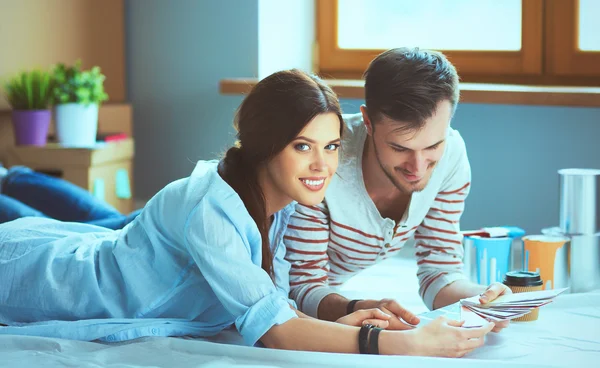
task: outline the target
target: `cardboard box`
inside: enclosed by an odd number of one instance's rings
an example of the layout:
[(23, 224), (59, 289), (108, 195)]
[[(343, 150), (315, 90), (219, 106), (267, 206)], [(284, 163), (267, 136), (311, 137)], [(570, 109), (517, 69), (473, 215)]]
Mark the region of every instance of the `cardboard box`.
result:
[(101, 144), (94, 148), (66, 148), (56, 144), (49, 144), (44, 147), (24, 146), (13, 146), (8, 150), (7, 159), (7, 166), (23, 165), (44, 173), (62, 178), (87, 190), (98, 198), (106, 201), (122, 213), (126, 214), (132, 211), (134, 207), (133, 198), (133, 169), (134, 143), (133, 139), (129, 138), (121, 141)]

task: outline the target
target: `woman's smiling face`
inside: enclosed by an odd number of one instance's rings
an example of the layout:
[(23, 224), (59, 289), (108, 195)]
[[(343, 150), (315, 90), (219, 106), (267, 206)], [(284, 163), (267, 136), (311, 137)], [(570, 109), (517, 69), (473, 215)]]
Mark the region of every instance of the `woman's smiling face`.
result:
[(335, 113), (326, 113), (318, 115), (305, 126), (298, 136), (294, 139), (266, 165), (266, 180), (263, 184), (263, 190), (271, 208), (286, 205), (293, 200), (306, 205), (313, 205), (323, 202), (325, 191), (337, 169), (338, 163), (338, 149), (340, 145), (340, 120)]

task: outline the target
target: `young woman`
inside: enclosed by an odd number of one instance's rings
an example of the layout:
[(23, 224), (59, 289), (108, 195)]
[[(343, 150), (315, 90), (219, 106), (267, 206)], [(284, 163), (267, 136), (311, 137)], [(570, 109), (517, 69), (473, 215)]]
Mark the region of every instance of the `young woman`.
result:
[(295, 201), (310, 205), (321, 203), (326, 188), (337, 167), (339, 142), (343, 127), (338, 99), (318, 78), (294, 70), (275, 73), (258, 83), (244, 100), (237, 114), (238, 144), (229, 149), (222, 161), (199, 161), (190, 177), (171, 183), (152, 198), (139, 216), (122, 230), (113, 231), (87, 224), (62, 222), (43, 218), (24, 218), (0, 225), (0, 322), (9, 326), (0, 328), (0, 333), (41, 335), (74, 339), (116, 341), (152, 335), (165, 336), (211, 336), (233, 324), (249, 346), (259, 341), (268, 347), (285, 349), (348, 352), (364, 352), (370, 342), (375, 351), (385, 354), (457, 355), (479, 346), (489, 329), (460, 329), (444, 319), (411, 331), (383, 331), (360, 325), (371, 322), (386, 328), (389, 317), (379, 310), (358, 311), (333, 323), (310, 318), (295, 310), (293, 301), (289, 299), (288, 264), (284, 259), (285, 251), (282, 239)]

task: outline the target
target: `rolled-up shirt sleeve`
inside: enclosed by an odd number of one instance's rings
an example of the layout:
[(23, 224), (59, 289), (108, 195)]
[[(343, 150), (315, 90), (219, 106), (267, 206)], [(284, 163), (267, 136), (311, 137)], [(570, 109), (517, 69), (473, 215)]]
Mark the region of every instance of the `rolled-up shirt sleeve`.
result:
[(291, 217), (284, 239), (286, 247), (286, 260), (292, 265), (289, 273), (290, 295), (297, 303), (299, 309), (304, 313), (318, 319), (318, 306), (326, 296), (335, 292), (329, 285), (329, 278), (328, 273), (330, 268), (328, 252), (330, 227), (329, 211), (325, 202), (314, 206), (296, 205), (296, 211)]
[(460, 219), (464, 210), (466, 199), (470, 191), (471, 179), (471, 171), (464, 142), (459, 135), (460, 140), (456, 143), (459, 148), (450, 169), (435, 198), (433, 204), (425, 218), (416, 231), (415, 238), (416, 255), (418, 268), (418, 276), (420, 287), (419, 292), (424, 302), (429, 309), (433, 309), (435, 299), (440, 291), (446, 286), (455, 281), (467, 278), (463, 271), (463, 260), (464, 252), (462, 243), (463, 237), (460, 231)]
[(273, 280), (261, 267), (261, 244), (260, 235), (254, 223), (228, 215), (231, 211), (225, 210), (219, 202), (205, 198), (191, 211), (184, 229), (185, 245), (198, 267), (201, 273), (225, 309), (235, 317), (235, 325), (247, 345), (254, 345), (272, 326), (281, 324), (297, 316), (289, 306), (288, 295), (274, 284)]

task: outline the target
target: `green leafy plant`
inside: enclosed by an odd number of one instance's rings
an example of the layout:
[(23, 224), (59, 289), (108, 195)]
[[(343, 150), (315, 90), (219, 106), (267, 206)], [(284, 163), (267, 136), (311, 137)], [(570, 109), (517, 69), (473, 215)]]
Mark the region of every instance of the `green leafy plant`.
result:
[(54, 104), (74, 103), (78, 103), (86, 105), (97, 103), (107, 100), (108, 96), (104, 91), (103, 83), (105, 78), (98, 66), (94, 66), (89, 70), (81, 70), (81, 60), (79, 60), (72, 66), (67, 66), (61, 63), (54, 68), (52, 74), (54, 84), (52, 94)]
[(36, 69), (29, 72), (22, 72), (9, 79), (5, 84), (5, 91), (9, 103), (14, 110), (43, 110), (48, 109), (51, 103), (53, 82), (50, 73), (46, 71)]

